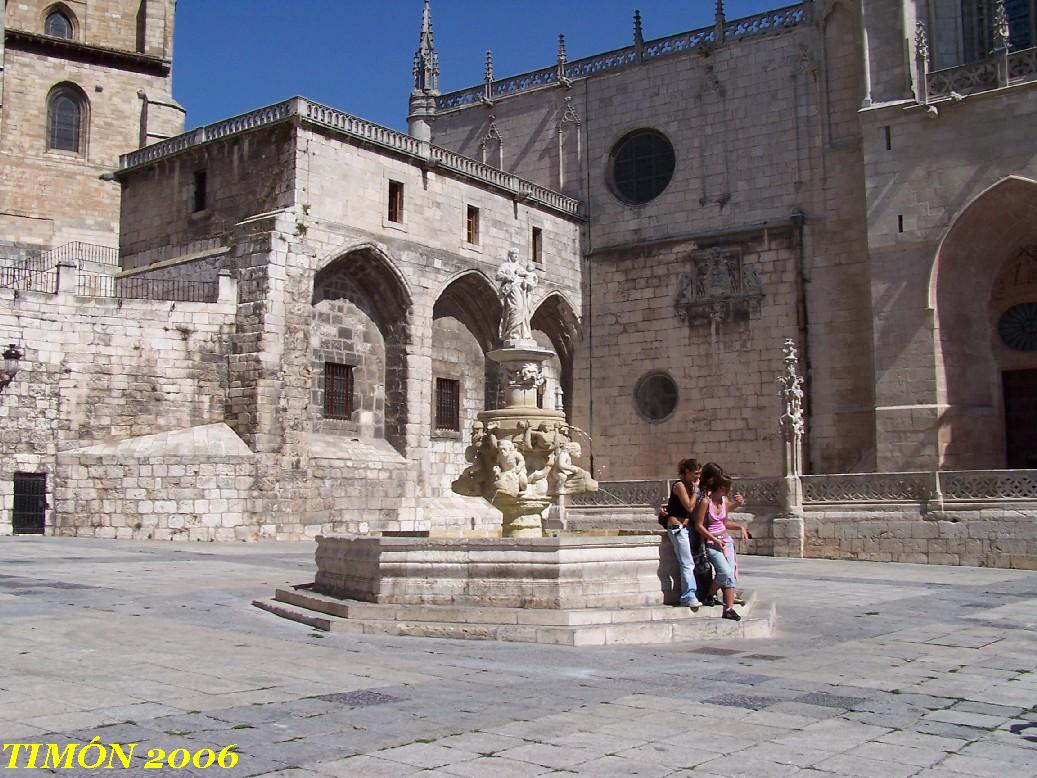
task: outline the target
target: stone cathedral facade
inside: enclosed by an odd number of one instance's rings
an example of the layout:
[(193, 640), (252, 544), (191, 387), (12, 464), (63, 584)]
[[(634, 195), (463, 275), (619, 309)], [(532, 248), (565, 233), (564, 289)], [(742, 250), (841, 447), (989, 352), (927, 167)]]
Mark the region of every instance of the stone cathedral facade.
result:
[[(0, 240), (10, 247), (0, 298), (0, 341), (24, 348), (23, 368), (0, 395), (3, 430), (0, 499), (11, 514), (19, 475), (45, 476), (45, 528), (56, 533), (206, 539), (311, 536), (325, 531), (484, 532), (495, 520), (483, 503), (451, 494), (475, 413), (499, 402), (498, 376), (485, 354), (497, 346), (494, 271), (512, 245), (543, 271), (532, 323), (538, 340), (556, 352), (540, 402), (560, 409), (589, 440), (583, 463), (617, 504), (649, 504), (679, 457), (714, 458), (745, 478), (765, 508), (781, 470), (779, 379), (785, 338), (796, 341), (805, 377), (807, 504), (815, 503), (806, 552), (882, 558), (829, 530), (844, 517), (830, 505), (936, 516), (960, 498), (962, 511), (991, 499), (1014, 498), (1018, 561), (990, 544), (952, 560), (938, 532), (914, 559), (1022, 566), (1037, 558), (1037, 536), (1031, 536), (1037, 462), (1037, 168), (1025, 140), (1037, 102), (1037, 10), (1031, 0), (810, 0), (744, 19), (728, 19), (721, 1), (708, 27), (651, 39), (635, 13), (632, 36), (613, 51), (571, 61), (560, 37), (556, 61), (519, 76), (497, 77), (490, 52), (480, 84), (444, 94), (428, 1), (423, 6), (406, 135), (299, 97), (182, 134), (168, 82), (173, 2), (88, 1), (6, 3), (1, 151), (24, 181), (4, 180)], [(119, 246), (115, 262), (60, 251), (72, 239)], [(71, 164), (84, 174), (72, 197), (35, 182), (71, 174)], [(57, 68), (27, 89), (21, 72)], [(767, 551), (766, 509), (753, 527)]]

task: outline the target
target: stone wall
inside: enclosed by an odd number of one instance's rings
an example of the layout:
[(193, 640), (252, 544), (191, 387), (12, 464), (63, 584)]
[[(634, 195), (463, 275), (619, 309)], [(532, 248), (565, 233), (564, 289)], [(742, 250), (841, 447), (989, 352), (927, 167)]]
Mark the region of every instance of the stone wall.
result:
[[(223, 421), (227, 383), (227, 338), (233, 326), (234, 303), (206, 304), (89, 298), (0, 289), (0, 341), (18, 343), (25, 353), (17, 378), (3, 391), (0, 413), (4, 427), (0, 442), (0, 487), (3, 497), (0, 532), (9, 531), (13, 472), (39, 472), (54, 477), (59, 452), (100, 443)], [(121, 486), (106, 497), (118, 498)]]
[(879, 469), (954, 468), (989, 468), (1006, 466), (1001, 371), (1037, 368), (1037, 354), (1006, 349), (996, 331), (997, 320), (1009, 304), (1037, 300), (1037, 275), (1023, 273), (1011, 283), (1013, 298), (998, 297), (995, 287), (1002, 273), (1037, 240), (1037, 164), (1027, 149), (1027, 128), (1037, 113), (1037, 86), (1032, 83), (969, 95), (960, 101), (945, 98), (932, 107), (877, 106), (862, 113), (866, 175), (875, 347), (875, 375)]
[[(598, 453), (633, 446), (641, 453), (621, 469), (595, 455), (595, 474), (601, 478), (637, 478), (665, 471), (683, 454), (711, 455), (759, 474), (776, 472), (779, 447), (762, 418), (772, 405), (772, 384), (762, 376), (775, 375), (779, 349), (768, 342), (779, 337), (797, 338), (808, 377), (808, 458), (814, 472), (865, 470), (874, 466), (874, 428), (871, 353), (871, 320), (858, 111), (862, 93), (859, 22), (853, 9), (837, 3), (814, 20), (784, 32), (639, 62), (580, 79), (567, 88), (544, 88), (496, 98), (492, 104), (442, 110), (433, 122), (433, 142), (478, 158), (491, 121), (503, 139), (504, 168), (582, 199), (590, 217), (583, 237), (585, 314), (592, 337), (577, 356), (575, 393), (581, 402), (574, 420), (581, 426), (593, 426)], [(750, 335), (726, 324), (720, 334), (690, 330), (671, 314), (679, 255), (709, 245), (742, 246), (745, 233), (789, 226), (798, 226), (767, 281), (762, 319), (749, 321)], [(612, 193), (610, 159), (618, 141), (640, 127), (661, 131), (674, 146), (674, 176), (661, 194), (646, 204), (630, 205)], [(680, 418), (668, 429), (641, 422), (632, 407), (637, 380), (650, 370), (677, 371)], [(732, 392), (709, 377), (723, 362), (741, 371)]]

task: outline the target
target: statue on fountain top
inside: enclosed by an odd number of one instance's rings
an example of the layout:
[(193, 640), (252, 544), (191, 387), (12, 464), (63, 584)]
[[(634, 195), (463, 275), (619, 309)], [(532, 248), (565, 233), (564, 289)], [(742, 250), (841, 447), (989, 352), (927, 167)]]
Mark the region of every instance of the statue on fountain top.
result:
[(523, 267), (519, 260), (519, 252), (515, 247), (508, 250), (507, 260), (501, 265), (496, 274), (496, 279), (499, 284), (498, 292), (502, 303), (503, 310), (499, 333), (503, 346), (510, 341), (532, 340), (530, 295), (539, 282), (537, 267), (531, 263)]

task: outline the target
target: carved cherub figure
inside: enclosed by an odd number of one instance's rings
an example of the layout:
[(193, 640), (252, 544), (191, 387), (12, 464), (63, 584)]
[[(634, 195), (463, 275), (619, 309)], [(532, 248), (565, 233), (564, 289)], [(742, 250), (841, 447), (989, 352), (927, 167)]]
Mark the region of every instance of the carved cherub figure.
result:
[(528, 480), (524, 458), (510, 439), (502, 439), (497, 442), (496, 464), (493, 466), (494, 486), (497, 491), (503, 492), (513, 496), (517, 496), (528, 488)]

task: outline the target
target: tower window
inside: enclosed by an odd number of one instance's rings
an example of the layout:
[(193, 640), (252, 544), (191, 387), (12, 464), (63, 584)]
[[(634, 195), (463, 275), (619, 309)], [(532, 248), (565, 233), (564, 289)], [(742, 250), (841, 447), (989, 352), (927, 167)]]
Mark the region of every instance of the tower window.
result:
[(205, 210), (207, 206), (207, 171), (203, 169), (194, 172), (193, 183), (193, 189), (192, 208), (193, 212), (199, 212)]
[(532, 261), (536, 263), (543, 263), (543, 242), (542, 229), (537, 227), (533, 227), (531, 238), (531, 253)]
[(349, 365), (326, 362), (324, 366), (324, 417), (329, 418), (347, 420), (351, 418), (353, 409), (353, 366)]
[(53, 10), (47, 16), (45, 20), (44, 29), (45, 34), (52, 37), (67, 39), (72, 39), (74, 36), (74, 28), (71, 20), (64, 12), (57, 10)]
[(404, 201), (404, 184), (400, 182), (389, 180), (388, 212), (387, 217), (390, 222), (399, 223), (403, 223)]
[(454, 379), (436, 378), (435, 417), (435, 428), (441, 430), (460, 431), (460, 381)]
[(479, 242), (479, 234), (480, 226), (479, 222), (480, 212), (478, 207), (467, 205), (466, 228), (466, 242), (476, 246)]
[(47, 148), (52, 150), (69, 151), (82, 154), (83, 129), (85, 109), (85, 98), (70, 86), (60, 86), (53, 90), (48, 100), (47, 113)]

